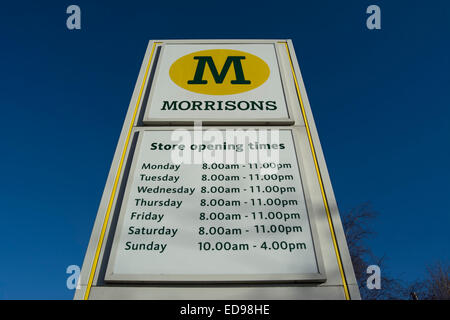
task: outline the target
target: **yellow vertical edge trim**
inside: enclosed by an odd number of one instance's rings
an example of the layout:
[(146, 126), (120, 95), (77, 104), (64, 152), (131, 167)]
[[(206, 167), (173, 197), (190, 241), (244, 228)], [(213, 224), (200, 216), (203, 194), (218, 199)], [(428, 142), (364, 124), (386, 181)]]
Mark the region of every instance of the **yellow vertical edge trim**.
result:
[(320, 171), (319, 168), (315, 150), (311, 135), (311, 134), (304, 107), (299, 88), (292, 61), (289, 48), (287, 42), (282, 42), (285, 44), (290, 63), (291, 69), (293, 76), (296, 88), (297, 93), (301, 107), (302, 111), (302, 115), (304, 120), (309, 142), (312, 153), (317, 175), (321, 190), (323, 200), (326, 212), (335, 252), (341, 276), (345, 294), (346, 300), (350, 300), (350, 296), (348, 287), (345, 275), (343, 268), (342, 262), (337, 243), (335, 232), (331, 218), (331, 215), (326, 196)]
[(88, 299), (92, 285), (99, 257), (108, 222), (118, 183), (124, 160), (128, 146), (135, 120), (138, 108), (140, 104), (141, 99), (147, 78), (148, 73), (152, 60), (156, 44), (161, 42), (153, 42), (152, 49), (143, 79), (138, 98), (131, 122), (125, 142), (124, 148), (122, 154), (116, 174), (112, 192), (110, 198), (106, 213), (101, 232), (95, 255), (88, 282), (86, 291), (84, 296), (84, 300)]

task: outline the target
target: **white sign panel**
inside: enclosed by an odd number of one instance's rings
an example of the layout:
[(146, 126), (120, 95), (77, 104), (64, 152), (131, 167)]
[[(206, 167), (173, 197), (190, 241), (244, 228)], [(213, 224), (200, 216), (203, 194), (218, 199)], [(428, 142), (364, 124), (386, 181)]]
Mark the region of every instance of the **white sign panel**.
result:
[[(309, 220), (292, 130), (278, 130), (279, 139), (260, 139), (260, 129), (242, 143), (226, 138), (222, 141), (207, 139), (189, 141), (174, 137), (175, 131), (144, 131), (140, 133), (128, 180), (105, 279), (111, 281), (225, 281), (322, 280), (313, 237), (314, 229)], [(249, 157), (244, 161), (231, 163), (204, 160), (206, 153), (217, 155), (224, 151), (234, 159), (239, 159), (238, 154), (256, 154), (272, 150), (272, 159), (254, 161)], [(211, 137), (225, 136), (225, 130), (207, 130)], [(178, 156), (187, 150), (191, 160), (180, 163)]]
[(167, 44), (163, 46), (159, 57), (155, 76), (146, 107), (144, 122), (148, 123), (165, 121), (210, 120), (215, 120), (224, 122), (233, 120), (289, 122), (289, 114), (285, 99), (276, 50), (274, 44), (268, 43), (258, 44)]

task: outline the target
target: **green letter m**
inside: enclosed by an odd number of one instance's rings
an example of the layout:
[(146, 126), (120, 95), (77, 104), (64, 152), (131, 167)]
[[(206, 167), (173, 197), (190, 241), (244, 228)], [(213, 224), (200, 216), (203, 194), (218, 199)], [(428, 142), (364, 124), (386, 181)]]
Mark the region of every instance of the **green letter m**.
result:
[(232, 63), (233, 63), (235, 72), (236, 79), (231, 81), (231, 84), (250, 84), (251, 82), (245, 79), (242, 67), (241, 60), (246, 58), (243, 56), (228, 56), (221, 71), (220, 70), (220, 75), (211, 56), (194, 56), (194, 60), (198, 60), (197, 68), (195, 72), (194, 79), (188, 81), (188, 84), (207, 84), (207, 80), (203, 80), (203, 76), (206, 64), (207, 63), (214, 79), (217, 84), (223, 83), (225, 77)]

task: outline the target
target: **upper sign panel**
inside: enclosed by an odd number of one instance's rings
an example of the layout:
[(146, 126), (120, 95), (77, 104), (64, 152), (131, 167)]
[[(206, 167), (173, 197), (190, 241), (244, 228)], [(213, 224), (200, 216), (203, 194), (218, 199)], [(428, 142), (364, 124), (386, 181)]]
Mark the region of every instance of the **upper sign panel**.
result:
[(286, 102), (275, 45), (271, 43), (229, 44), (164, 44), (157, 62), (157, 66), (149, 97), (145, 106), (144, 124), (183, 124), (198, 121), (226, 124), (247, 123), (261, 123), (292, 124)]

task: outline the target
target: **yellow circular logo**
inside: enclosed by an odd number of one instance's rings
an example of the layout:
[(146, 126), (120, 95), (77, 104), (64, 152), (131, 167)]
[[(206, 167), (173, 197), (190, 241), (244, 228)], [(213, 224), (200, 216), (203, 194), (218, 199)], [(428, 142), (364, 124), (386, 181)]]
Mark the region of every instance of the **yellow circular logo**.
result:
[(197, 93), (213, 95), (230, 95), (249, 91), (258, 87), (264, 83), (268, 78), (270, 74), (270, 69), (266, 62), (260, 58), (252, 54), (237, 50), (223, 49), (215, 49), (195, 52), (184, 56), (175, 61), (171, 66), (169, 72), (170, 77), (174, 83), (184, 89)]

